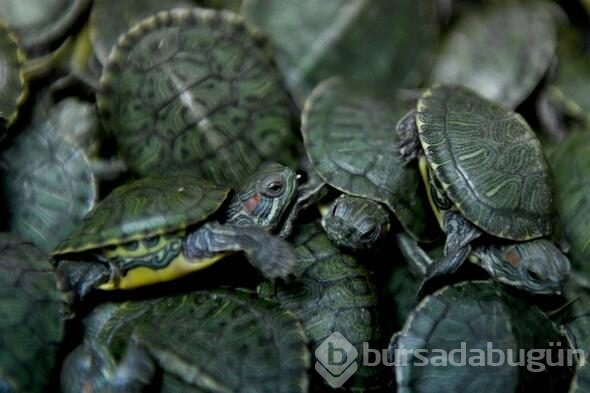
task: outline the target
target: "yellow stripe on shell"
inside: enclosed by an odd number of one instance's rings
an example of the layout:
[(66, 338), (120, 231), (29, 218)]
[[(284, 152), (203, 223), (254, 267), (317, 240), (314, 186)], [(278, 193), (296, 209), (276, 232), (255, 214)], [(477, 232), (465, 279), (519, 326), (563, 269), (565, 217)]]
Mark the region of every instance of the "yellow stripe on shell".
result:
[(137, 267), (128, 271), (126, 275), (119, 277), (118, 282), (112, 279), (98, 287), (101, 290), (131, 289), (148, 285), (170, 281), (177, 279), (190, 273), (204, 269), (212, 265), (221, 259), (231, 254), (231, 252), (225, 253), (219, 253), (212, 257), (194, 261), (187, 260), (181, 252), (168, 266), (162, 269), (155, 270), (147, 267)]

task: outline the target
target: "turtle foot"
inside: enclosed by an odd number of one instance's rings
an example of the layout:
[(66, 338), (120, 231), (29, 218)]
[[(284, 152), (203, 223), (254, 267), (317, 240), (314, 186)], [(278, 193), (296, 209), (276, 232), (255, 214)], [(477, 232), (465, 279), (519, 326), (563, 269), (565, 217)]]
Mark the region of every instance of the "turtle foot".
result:
[(421, 151), (421, 147), (418, 130), (416, 122), (416, 111), (412, 110), (402, 117), (399, 121), (396, 127), (396, 130), (399, 136), (399, 141), (397, 145), (399, 152), (404, 160), (408, 163), (416, 159)]
[(83, 299), (95, 288), (99, 285), (109, 280), (111, 273), (107, 265), (99, 262), (75, 261), (64, 260), (59, 262), (56, 269), (56, 273), (60, 282), (64, 283), (64, 291), (70, 293), (73, 297), (72, 301), (75, 303), (79, 302)]

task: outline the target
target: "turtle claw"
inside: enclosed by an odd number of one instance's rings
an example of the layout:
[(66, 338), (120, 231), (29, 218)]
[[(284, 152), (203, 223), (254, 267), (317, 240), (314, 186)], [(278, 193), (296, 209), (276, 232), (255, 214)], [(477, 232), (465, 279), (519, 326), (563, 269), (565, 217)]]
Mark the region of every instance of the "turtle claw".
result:
[(293, 247), (287, 242), (281, 239), (270, 236), (269, 235), (265, 242), (256, 247), (252, 253), (246, 253), (249, 261), (254, 266), (268, 279), (273, 280), (279, 278), (288, 281), (293, 275), (293, 270), (296, 263), (296, 256)]
[(459, 249), (452, 253), (438, 260), (429, 267), (419, 288), (417, 295), (417, 299), (420, 299), (432, 291), (428, 290), (434, 287), (436, 282), (446, 276), (455, 273), (460, 268), (471, 252), (471, 246), (468, 245)]
[(73, 303), (82, 301), (92, 290), (102, 283), (107, 282), (113, 271), (104, 264), (100, 262), (79, 263), (78, 261), (73, 261), (63, 260), (58, 262), (56, 270), (56, 274), (59, 278), (60, 282), (64, 283), (66, 291), (71, 294)]
[(416, 111), (412, 110), (402, 117), (397, 124), (396, 129), (399, 137), (399, 141), (397, 145), (399, 152), (406, 163), (408, 163), (414, 160), (418, 157), (421, 147), (416, 120)]

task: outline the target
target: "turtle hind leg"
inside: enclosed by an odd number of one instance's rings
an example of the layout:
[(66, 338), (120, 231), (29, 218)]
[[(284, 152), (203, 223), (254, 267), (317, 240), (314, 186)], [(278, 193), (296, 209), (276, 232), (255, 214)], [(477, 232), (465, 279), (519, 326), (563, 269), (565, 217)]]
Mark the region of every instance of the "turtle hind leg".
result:
[(128, 346), (124, 355), (118, 366), (108, 348), (93, 339), (87, 339), (69, 355), (64, 362), (61, 375), (62, 392), (67, 393), (91, 392), (96, 393), (139, 393), (145, 391), (146, 387), (150, 385), (156, 373), (156, 366), (147, 352), (132, 339)]
[(399, 138), (397, 146), (402, 157), (407, 163), (417, 158), (422, 148), (420, 142), (418, 129), (416, 121), (416, 110), (412, 110), (402, 117), (397, 124), (396, 128)]
[(187, 258), (196, 259), (209, 257), (221, 252), (244, 252), (249, 262), (254, 266), (268, 279), (287, 278), (293, 271), (296, 261), (296, 257), (292, 246), (286, 241), (271, 235), (259, 227), (253, 226), (242, 226), (230, 224), (206, 223), (193, 232), (187, 235), (184, 241), (184, 253)]
[(111, 277), (111, 269), (105, 264), (101, 262), (77, 261), (62, 260), (57, 263), (56, 274), (60, 282), (64, 283), (64, 290), (72, 294), (74, 302), (78, 302), (85, 298), (92, 290), (101, 284), (108, 281)]

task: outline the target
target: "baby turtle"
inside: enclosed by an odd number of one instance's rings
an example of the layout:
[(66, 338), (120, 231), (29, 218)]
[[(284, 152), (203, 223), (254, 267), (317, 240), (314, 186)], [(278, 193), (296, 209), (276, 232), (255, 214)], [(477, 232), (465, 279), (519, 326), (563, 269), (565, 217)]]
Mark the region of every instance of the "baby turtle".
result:
[(35, 55), (49, 51), (64, 38), (78, 19), (90, 6), (92, 0), (30, 0), (26, 1), (14, 0), (2, 0), (0, 4), (0, 15), (19, 36), (25, 49)]
[(45, 252), (49, 252), (73, 230), (93, 207), (97, 199), (97, 184), (88, 158), (82, 148), (64, 134), (75, 129), (81, 124), (64, 124), (51, 121), (49, 114), (41, 109), (41, 103), (36, 103), (31, 121), (14, 136), (9, 147), (0, 154), (0, 162), (2, 193), (8, 212), (8, 226), (10, 230), (29, 240)]
[(433, 53), (437, 30), (435, 1), (429, 0), (358, 0), (354, 1), (342, 0), (305, 0), (281, 2), (270, 0), (244, 0), (241, 9), (247, 20), (264, 31), (277, 49), (277, 60), (283, 70), (287, 82), (300, 107), (313, 88), (324, 79), (339, 75), (361, 86), (382, 90), (390, 94), (399, 88), (415, 88), (425, 77)]
[(306, 152), (315, 171), (330, 186), (344, 193), (329, 206), (322, 220), (322, 224), (331, 240), (339, 246), (355, 250), (365, 250), (373, 248), (386, 237), (392, 224), (391, 213), (397, 218), (404, 228), (416, 239), (431, 241), (436, 224), (429, 211), (417, 167), (406, 166), (397, 148), (398, 137), (395, 131), (395, 122), (406, 109), (401, 103), (381, 98), (370, 93), (354, 89), (340, 78), (333, 78), (319, 84), (307, 100), (302, 115), (302, 133)]
[[(407, 320), (403, 329), (393, 336), (389, 349), (390, 360), (394, 365), (398, 393), (419, 392), (438, 392), (443, 385), (445, 391), (474, 393), (483, 391), (497, 393), (535, 390), (564, 391), (571, 377), (571, 368), (557, 364), (557, 351), (552, 352), (556, 355), (549, 359), (545, 357), (545, 349), (552, 345), (567, 348), (566, 341), (552, 321), (537, 307), (504, 291), (500, 286), (490, 282), (473, 281), (446, 287), (421, 301)], [(537, 360), (531, 361), (534, 356)]]
[[(441, 228), (446, 234), (445, 257), (436, 261), (425, 276), (426, 280), (438, 275), (454, 273), (471, 253), (470, 243), (485, 233), (499, 238), (517, 241), (524, 241), (551, 235), (554, 215), (548, 167), (539, 141), (527, 123), (520, 115), (497, 103), (488, 100), (465, 87), (439, 85), (425, 91), (417, 104), (417, 109), (404, 116), (397, 125), (401, 136), (400, 151), (408, 160), (420, 156), (419, 164), (431, 204)], [(566, 258), (543, 258), (536, 262), (543, 265), (529, 272), (532, 280), (539, 279), (561, 282), (565, 277), (536, 277), (540, 272), (564, 275), (570, 271)], [(540, 254), (551, 256), (561, 253), (551, 242), (544, 242)], [(519, 266), (523, 259), (506, 257), (507, 261)]]
[(237, 251), (245, 252), (249, 260), (268, 278), (285, 277), (291, 272), (295, 259), (290, 246), (282, 240), (271, 236), (268, 232), (278, 232), (288, 218), (289, 209), (296, 198), (297, 182), (295, 173), (288, 168), (278, 164), (268, 164), (255, 173), (229, 198), (230, 188), (215, 185), (187, 173), (178, 172), (162, 177), (145, 178), (118, 187), (95, 207), (72, 233), (52, 251), (57, 260), (58, 269), (66, 274), (80, 298), (95, 287), (104, 290), (127, 289), (171, 280), (207, 267), (224, 257)]
[[(381, 348), (383, 343), (382, 331), (378, 314), (377, 290), (372, 273), (353, 257), (344, 253), (332, 244), (318, 223), (311, 223), (299, 227), (293, 239), (297, 258), (294, 274), (296, 278), (287, 283), (278, 282), (274, 284), (267, 282), (260, 285), (258, 289), (262, 296), (278, 301), (285, 308), (293, 312), (302, 322), (310, 342), (310, 350), (318, 356), (324, 347), (318, 349), (326, 339), (336, 333), (346, 338), (356, 349), (359, 355), (365, 342), (372, 348)], [(355, 388), (372, 390), (385, 387), (384, 368), (378, 367), (360, 366), (346, 386), (354, 391)]]
[(432, 83), (458, 84), (472, 89), (488, 99), (496, 101), (510, 108), (515, 108), (528, 97), (541, 80), (552, 62), (556, 47), (557, 35), (553, 12), (556, 7), (546, 2), (508, 2), (504, 4), (491, 4), (479, 7), (460, 18), (447, 35), (433, 68), (431, 79)]
[(273, 62), (272, 53), (261, 37), (247, 26), (239, 16), (231, 12), (195, 8), (163, 11), (138, 23), (122, 36), (111, 52), (101, 78), (97, 95), (99, 114), (105, 128), (116, 140), (122, 157), (130, 169), (142, 176), (148, 176), (174, 168), (190, 168), (200, 176), (219, 184), (236, 187), (263, 162), (283, 156), (292, 136), (288, 96), (282, 84), (281, 76)]
[(550, 163), (554, 176), (557, 207), (560, 223), (569, 245), (569, 253), (574, 271), (581, 273), (579, 278), (584, 282), (586, 287), (590, 287), (590, 268), (588, 264), (590, 257), (590, 245), (588, 241), (590, 234), (590, 222), (586, 219), (590, 213), (590, 200), (588, 196), (590, 192), (590, 134), (585, 130), (580, 130), (567, 135), (564, 140), (549, 150)]

